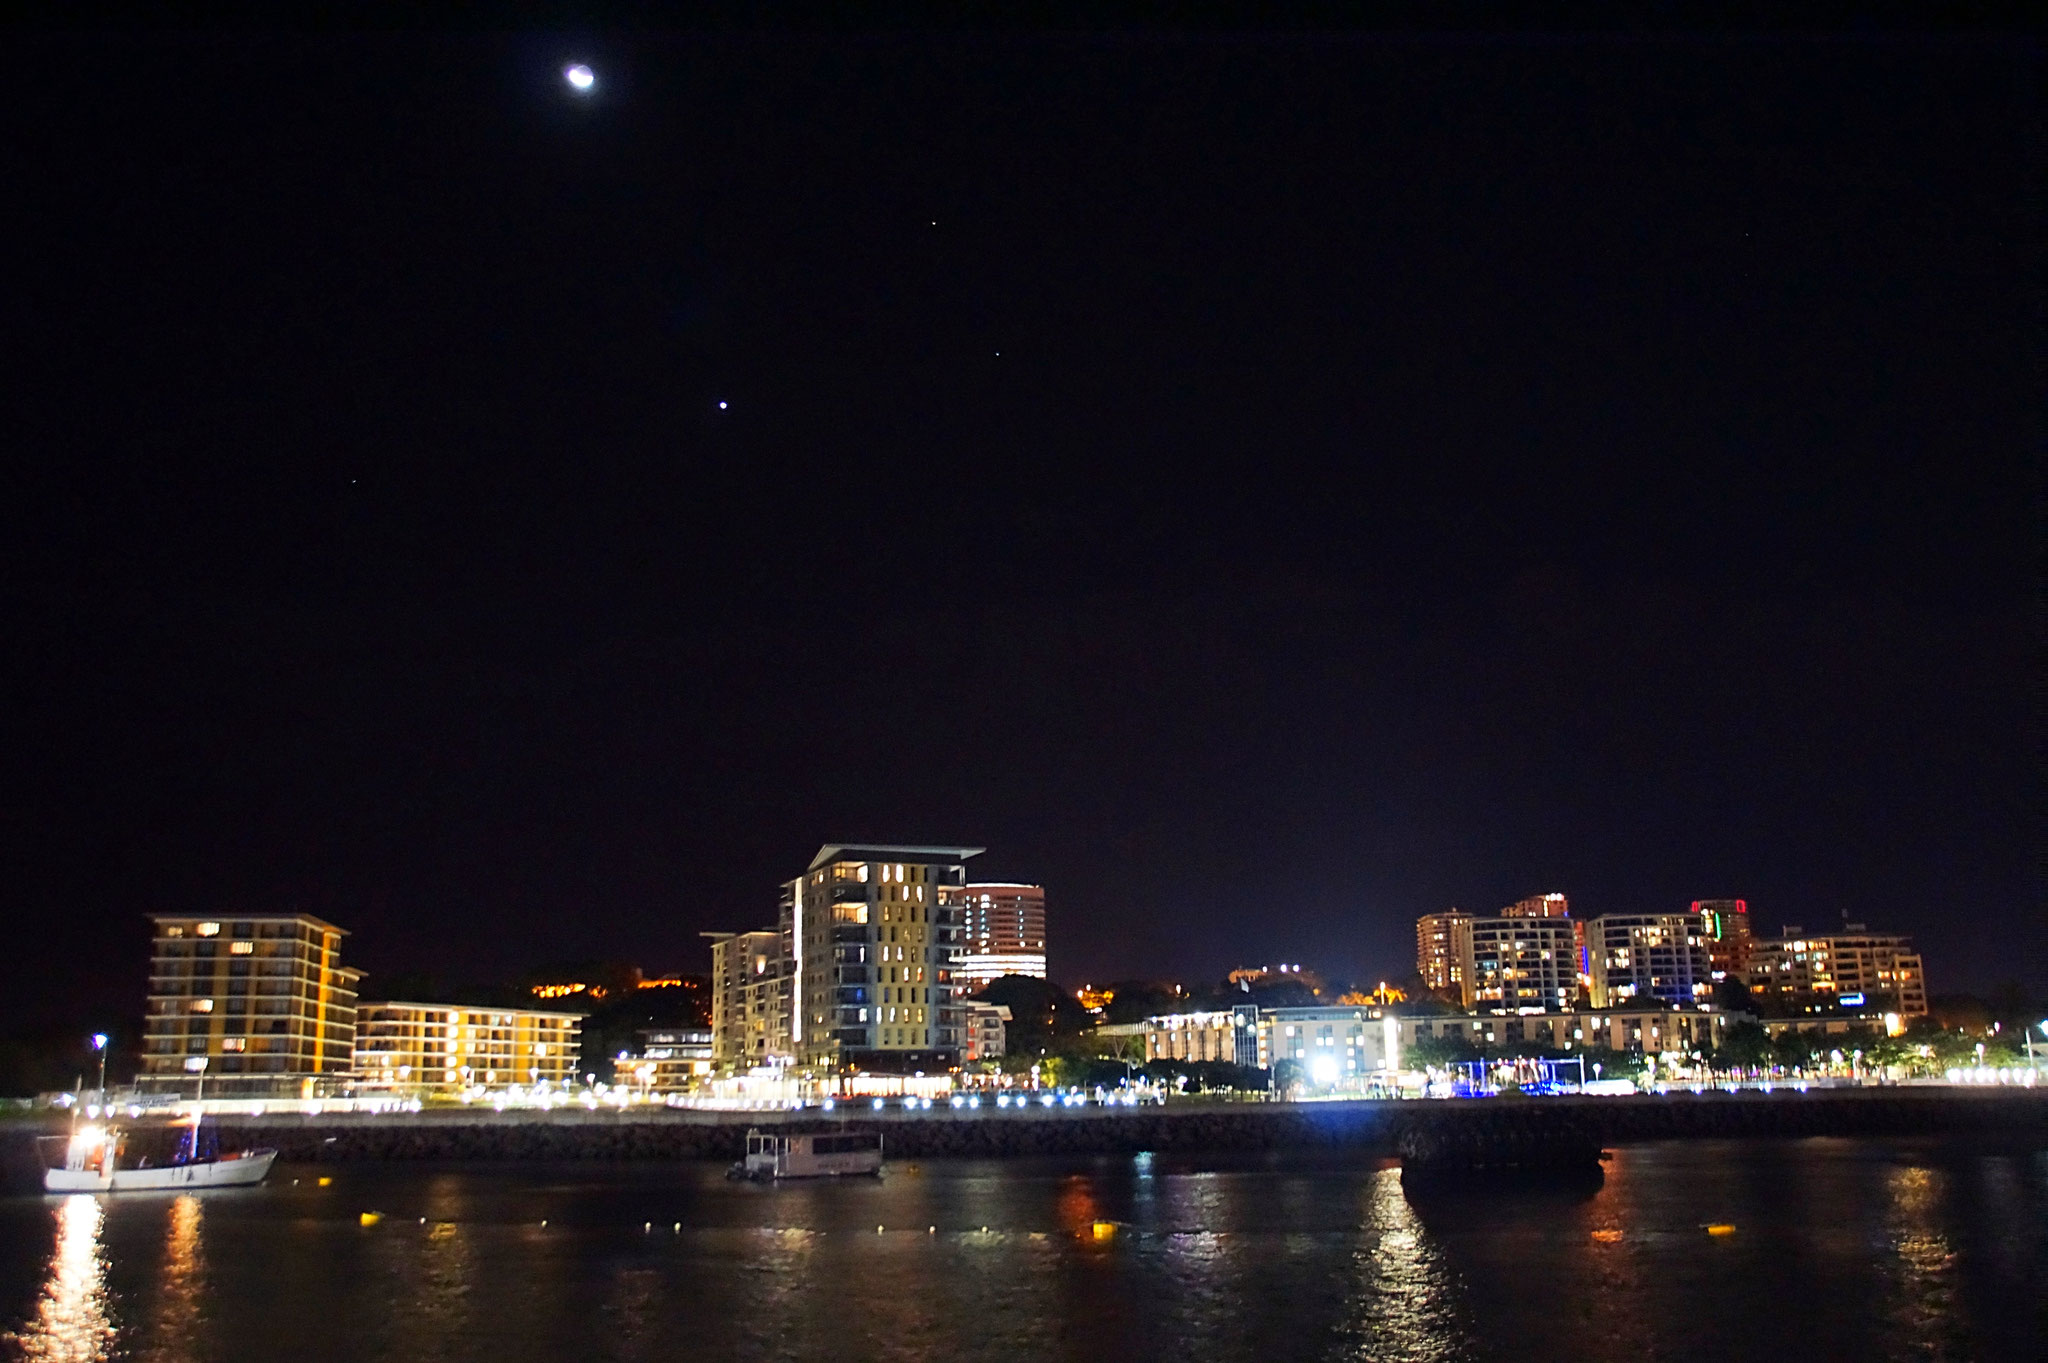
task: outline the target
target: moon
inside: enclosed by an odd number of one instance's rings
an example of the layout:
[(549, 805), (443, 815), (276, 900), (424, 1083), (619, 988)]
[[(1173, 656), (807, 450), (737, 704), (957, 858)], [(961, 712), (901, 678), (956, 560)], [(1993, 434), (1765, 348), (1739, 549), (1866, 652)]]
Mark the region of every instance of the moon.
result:
[(570, 87), (578, 94), (587, 94), (594, 89), (596, 82), (595, 73), (588, 65), (577, 63), (565, 67), (562, 75)]

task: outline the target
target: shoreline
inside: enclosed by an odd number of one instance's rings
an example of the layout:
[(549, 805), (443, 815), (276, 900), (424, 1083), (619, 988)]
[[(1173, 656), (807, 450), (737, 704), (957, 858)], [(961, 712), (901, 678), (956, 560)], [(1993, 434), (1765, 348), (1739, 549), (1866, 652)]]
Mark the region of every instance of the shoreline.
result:
[[(287, 1161), (312, 1163), (735, 1160), (750, 1127), (803, 1133), (855, 1126), (883, 1131), (891, 1158), (987, 1158), (1152, 1152), (1188, 1154), (1343, 1149), (1417, 1165), (1456, 1168), (1567, 1163), (1592, 1157), (1605, 1145), (1648, 1140), (1813, 1137), (1879, 1137), (1965, 1134), (2020, 1138), (2048, 1146), (2048, 1091), (1885, 1088), (1772, 1093), (1240, 1104), (1192, 1101), (1151, 1108), (822, 1113), (818, 1111), (709, 1112), (693, 1110), (430, 1111), (393, 1114), (275, 1114), (220, 1121), (222, 1146), (271, 1146)], [(5, 1133), (8, 1184), (37, 1183), (34, 1137), (64, 1129), (57, 1123)]]

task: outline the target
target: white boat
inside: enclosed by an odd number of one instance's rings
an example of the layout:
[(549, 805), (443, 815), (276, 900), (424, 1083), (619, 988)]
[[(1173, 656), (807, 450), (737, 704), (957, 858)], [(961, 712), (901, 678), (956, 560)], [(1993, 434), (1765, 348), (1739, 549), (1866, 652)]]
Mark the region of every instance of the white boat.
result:
[(152, 1164), (146, 1159), (125, 1167), (120, 1163), (125, 1144), (121, 1131), (91, 1124), (76, 1130), (68, 1140), (63, 1166), (45, 1168), (44, 1187), (50, 1193), (89, 1193), (180, 1190), (248, 1186), (262, 1182), (277, 1158), (277, 1150), (265, 1148), (222, 1153), (202, 1150), (200, 1135), (201, 1118), (196, 1113), (173, 1124), (183, 1129), (176, 1153), (167, 1164)]
[(785, 1134), (748, 1131), (745, 1160), (733, 1167), (732, 1176), (760, 1181), (880, 1175), (883, 1161), (883, 1140), (877, 1132), (848, 1132)]

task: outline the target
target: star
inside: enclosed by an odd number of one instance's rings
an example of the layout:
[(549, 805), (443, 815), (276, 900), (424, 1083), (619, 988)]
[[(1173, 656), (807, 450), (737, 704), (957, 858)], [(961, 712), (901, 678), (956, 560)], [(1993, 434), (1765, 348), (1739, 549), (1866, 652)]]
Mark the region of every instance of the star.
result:
[(597, 79), (592, 69), (585, 64), (577, 63), (564, 68), (563, 73), (564, 79), (577, 94), (589, 94), (594, 88)]

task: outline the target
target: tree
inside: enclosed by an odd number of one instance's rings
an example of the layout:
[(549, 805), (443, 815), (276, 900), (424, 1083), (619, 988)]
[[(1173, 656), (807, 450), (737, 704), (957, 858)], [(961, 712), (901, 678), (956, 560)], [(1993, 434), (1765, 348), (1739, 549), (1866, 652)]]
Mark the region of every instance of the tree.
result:
[(1787, 1069), (1806, 1067), (1813, 1063), (1816, 1050), (1814, 1038), (1795, 1029), (1787, 1029), (1771, 1041), (1772, 1060), (1777, 1065)]
[(1093, 1029), (1093, 1020), (1073, 997), (1051, 981), (1020, 975), (1006, 975), (994, 980), (975, 996), (976, 1000), (1010, 1008), (1012, 1017), (1007, 1026), (1007, 1048), (1011, 1053), (1035, 1056), (1039, 1051), (1052, 1049), (1059, 1040), (1080, 1037)]
[(1755, 1013), (1757, 1005), (1747, 984), (1731, 973), (1714, 985), (1714, 1004), (1727, 1013)]
[(1771, 1061), (1773, 1053), (1772, 1042), (1765, 1028), (1758, 1022), (1744, 1020), (1729, 1026), (1716, 1053), (1716, 1060), (1724, 1067), (1756, 1070), (1766, 1067)]

